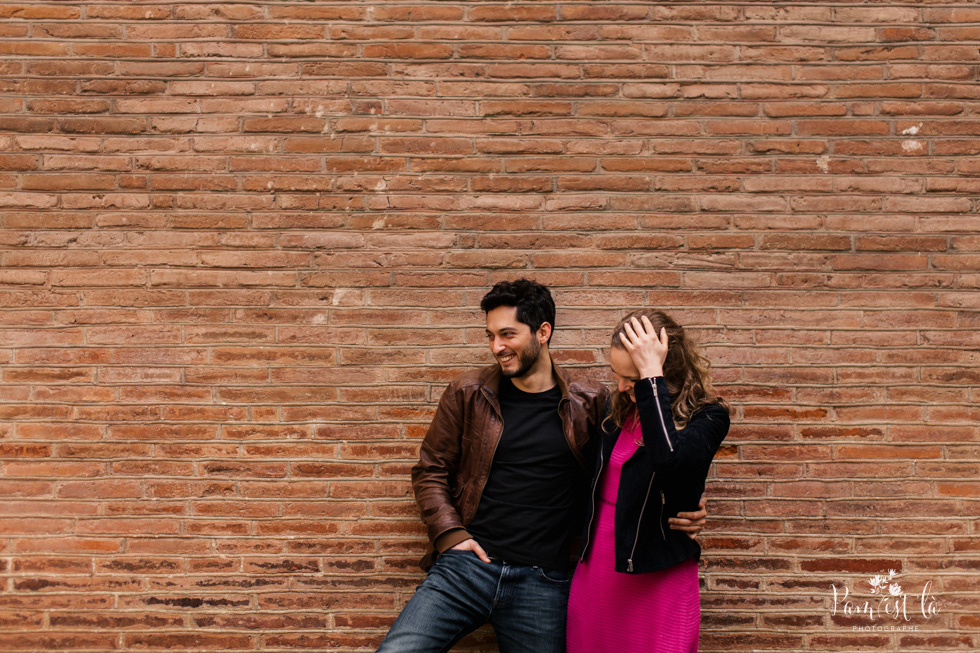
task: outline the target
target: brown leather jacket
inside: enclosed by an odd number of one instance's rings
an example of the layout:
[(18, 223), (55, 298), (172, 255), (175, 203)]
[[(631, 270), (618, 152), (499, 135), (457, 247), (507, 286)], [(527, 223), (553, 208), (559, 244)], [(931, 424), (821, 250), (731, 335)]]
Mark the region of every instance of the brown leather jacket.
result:
[[(433, 564), (437, 550), (441, 552), (470, 537), (464, 529), (474, 517), (486, 483), (503, 426), (498, 396), (501, 374), (499, 366), (494, 365), (465, 373), (450, 383), (442, 396), (431, 424), (421, 446), (419, 462), (412, 469), (413, 487), (432, 546), (420, 563), (425, 571)], [(585, 470), (590, 471), (608, 391), (581, 375), (571, 375), (555, 365), (554, 370), (562, 396), (559, 411), (569, 446)]]

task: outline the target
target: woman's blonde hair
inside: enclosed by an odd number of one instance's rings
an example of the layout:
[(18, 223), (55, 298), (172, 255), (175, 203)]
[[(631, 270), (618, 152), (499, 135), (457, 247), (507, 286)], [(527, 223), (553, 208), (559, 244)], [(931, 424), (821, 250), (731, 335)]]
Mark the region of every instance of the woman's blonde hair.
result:
[[(626, 350), (619, 336), (626, 333), (625, 326), (633, 318), (648, 317), (657, 334), (665, 327), (668, 338), (668, 351), (663, 367), (664, 378), (671, 396), (671, 406), (675, 424), (678, 429), (684, 428), (694, 412), (707, 405), (718, 404), (730, 412), (730, 407), (714, 390), (710, 374), (710, 363), (700, 352), (694, 342), (676, 322), (663, 311), (652, 309), (641, 309), (631, 313), (621, 320), (614, 330), (610, 346)], [(610, 415), (606, 419), (621, 429), (633, 406), (633, 401), (617, 389), (612, 394)]]

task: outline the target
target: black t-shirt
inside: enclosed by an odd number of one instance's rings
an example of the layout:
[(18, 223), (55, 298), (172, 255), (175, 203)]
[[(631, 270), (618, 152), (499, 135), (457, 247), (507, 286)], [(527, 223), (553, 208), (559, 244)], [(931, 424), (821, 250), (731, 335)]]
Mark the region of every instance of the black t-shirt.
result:
[(503, 430), (477, 511), (467, 530), (489, 555), (514, 563), (563, 568), (568, 564), (569, 543), (579, 517), (581, 492), (587, 480), (565, 437), (558, 408), (562, 393), (557, 387), (541, 393), (526, 393), (517, 388), (505, 377), (500, 383), (499, 396), (503, 421)]

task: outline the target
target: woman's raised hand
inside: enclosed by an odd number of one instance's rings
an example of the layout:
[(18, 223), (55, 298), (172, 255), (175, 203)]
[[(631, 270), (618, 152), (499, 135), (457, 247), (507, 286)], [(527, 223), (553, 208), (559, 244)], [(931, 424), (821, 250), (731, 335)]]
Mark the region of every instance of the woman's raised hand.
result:
[(668, 350), (668, 338), (665, 327), (658, 334), (647, 316), (641, 316), (640, 320), (635, 317), (625, 324), (625, 333), (619, 335), (624, 347), (629, 354), (641, 377), (645, 378), (663, 375), (663, 364), (666, 358)]

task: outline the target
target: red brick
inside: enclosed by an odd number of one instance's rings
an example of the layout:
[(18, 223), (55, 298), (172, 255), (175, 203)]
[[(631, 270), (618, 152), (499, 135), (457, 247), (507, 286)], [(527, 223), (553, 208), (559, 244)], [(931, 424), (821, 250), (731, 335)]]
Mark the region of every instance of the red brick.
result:
[(212, 633), (191, 633), (169, 632), (168, 633), (150, 634), (141, 633), (127, 634), (124, 639), (125, 645), (139, 649), (212, 649), (245, 648), (251, 645), (251, 636), (243, 635)]

